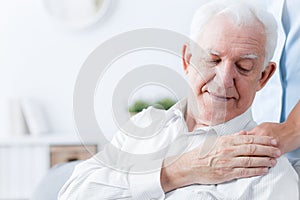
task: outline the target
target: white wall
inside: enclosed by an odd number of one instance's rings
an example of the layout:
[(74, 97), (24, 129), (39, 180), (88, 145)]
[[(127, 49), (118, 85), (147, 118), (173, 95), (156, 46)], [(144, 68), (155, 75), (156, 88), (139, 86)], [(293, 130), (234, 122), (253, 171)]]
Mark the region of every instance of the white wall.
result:
[[(189, 25), (193, 12), (205, 1), (184, 0), (114, 0), (112, 5), (104, 19), (94, 26), (85, 30), (77, 31), (72, 31), (60, 26), (46, 13), (41, 0), (0, 0), (0, 103), (14, 97), (27, 97), (36, 99), (43, 104), (46, 110), (46, 115), (52, 132), (69, 132), (74, 130), (72, 111), (72, 97), (74, 84), (81, 65), (90, 53), (100, 44), (107, 39), (122, 32), (139, 28), (146, 27), (164, 28), (187, 34), (189, 29)], [(4, 112), (0, 112), (0, 135), (7, 133), (7, 120), (4, 116)], [(105, 129), (108, 133), (115, 130), (111, 120)], [(101, 115), (106, 116), (111, 116), (110, 113), (100, 111)], [(107, 91), (109, 91), (111, 86), (107, 83)]]

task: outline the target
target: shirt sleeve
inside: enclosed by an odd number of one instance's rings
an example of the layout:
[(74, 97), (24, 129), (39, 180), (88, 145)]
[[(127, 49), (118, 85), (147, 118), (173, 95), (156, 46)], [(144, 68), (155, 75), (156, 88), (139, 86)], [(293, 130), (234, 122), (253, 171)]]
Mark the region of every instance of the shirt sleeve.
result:
[[(156, 171), (148, 173), (138, 174), (133, 174), (129, 176), (129, 180), (130, 186), (132, 193), (132, 199), (146, 200), (153, 199), (157, 200), (161, 200), (165, 199), (165, 195), (163, 190), (162, 189), (160, 181), (160, 176), (161, 170), (156, 170)], [(162, 164), (162, 160), (157, 160), (159, 161), (153, 161), (153, 163), (151, 164), (157, 165), (158, 168), (161, 168)]]
[[(161, 187), (160, 180), (160, 170), (150, 173), (134, 174), (122, 172), (112, 169), (101, 164), (94, 158), (92, 158), (76, 166), (76, 167), (71, 177), (62, 188), (59, 194), (59, 200), (66, 200), (75, 199), (79, 200), (120, 199), (135, 199), (139, 200), (160, 199), (164, 199), (164, 193)], [(157, 161), (157, 166), (162, 162)]]
[[(141, 200), (158, 199), (164, 199), (165, 194), (164, 193), (161, 186), (160, 179), (161, 168), (163, 160), (151, 160), (151, 164), (157, 169), (150, 172), (140, 173), (131, 173), (130, 170), (125, 170), (115, 169), (113, 164), (109, 166), (109, 163), (103, 161), (105, 157), (119, 166), (128, 161), (117, 154), (110, 154), (110, 151), (104, 148), (101, 152), (89, 159), (77, 165), (74, 170), (72, 175), (60, 190), (58, 197), (59, 200), (67, 200), (74, 199), (78, 200), (121, 199), (136, 199)], [(113, 146), (118, 149), (122, 149), (122, 147), (126, 141), (126, 136), (123, 134), (117, 133), (112, 142)], [(145, 119), (145, 112), (143, 112), (138, 116), (133, 120)]]

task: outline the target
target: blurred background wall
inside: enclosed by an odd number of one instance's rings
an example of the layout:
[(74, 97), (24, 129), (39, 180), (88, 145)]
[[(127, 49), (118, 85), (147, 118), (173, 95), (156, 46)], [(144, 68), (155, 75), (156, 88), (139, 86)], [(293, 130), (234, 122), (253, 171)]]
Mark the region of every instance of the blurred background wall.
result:
[[(162, 28), (176, 31), (184, 34), (188, 34), (190, 21), (193, 13), (204, 1), (185, 0), (150, 0), (113, 0), (104, 18), (96, 24), (85, 29), (79, 30), (73, 30), (61, 25), (50, 16), (46, 11), (43, 0), (0, 0), (0, 104), (1, 108), (0, 117), (0, 135), (9, 134), (9, 120), (7, 117), (7, 102), (12, 99), (21, 98), (32, 98), (39, 102), (43, 107), (47, 121), (51, 132), (74, 132), (74, 125), (72, 115), (72, 100), (73, 90), (76, 78), (82, 64), (91, 52), (100, 44), (113, 36), (123, 32), (140, 28)], [(97, 110), (101, 116), (106, 116), (107, 121), (105, 129), (108, 133), (116, 130), (112, 121), (107, 119), (110, 115), (109, 110)], [(112, 90), (110, 84), (105, 84), (105, 90)]]

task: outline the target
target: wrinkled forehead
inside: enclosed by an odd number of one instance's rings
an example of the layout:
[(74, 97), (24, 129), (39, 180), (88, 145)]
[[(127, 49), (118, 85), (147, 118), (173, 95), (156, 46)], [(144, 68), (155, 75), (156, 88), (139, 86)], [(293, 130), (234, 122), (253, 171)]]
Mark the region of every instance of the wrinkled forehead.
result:
[(231, 21), (229, 17), (223, 16), (213, 16), (205, 25), (204, 29), (199, 35), (197, 41), (193, 41), (192, 50), (193, 53), (201, 54), (202, 53), (207, 54), (208, 51), (213, 52), (216, 54), (221, 54), (226, 50), (230, 49), (234, 51), (241, 51), (241, 53), (245, 55), (249, 55), (259, 57), (264, 57), (266, 38), (263, 26), (258, 20), (250, 24), (236, 24)]

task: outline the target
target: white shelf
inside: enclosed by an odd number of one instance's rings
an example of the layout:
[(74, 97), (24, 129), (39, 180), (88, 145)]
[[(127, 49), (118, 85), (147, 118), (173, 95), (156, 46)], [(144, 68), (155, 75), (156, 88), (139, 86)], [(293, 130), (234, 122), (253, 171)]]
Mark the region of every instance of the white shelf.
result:
[[(84, 144), (76, 132), (62, 132), (60, 133), (50, 133), (38, 136), (24, 135), (4, 136), (0, 137), (0, 164), (1, 168), (0, 173), (0, 199), (6, 199), (17, 200), (19, 197), (25, 199), (30, 196), (40, 181), (45, 175), (51, 165), (51, 148), (61, 148), (60, 152), (65, 156), (69, 156), (70, 152), (70, 149), (78, 149), (77, 147), (81, 145), (96, 145), (99, 149), (99, 139), (94, 136), (85, 135)], [(80, 158), (84, 153), (78, 151), (81, 155), (75, 155)], [(76, 147), (67, 147), (70, 145), (78, 146)], [(54, 155), (60, 155), (57, 151)], [(53, 147), (57, 145), (63, 147)], [(65, 155), (67, 151), (69, 154)]]

